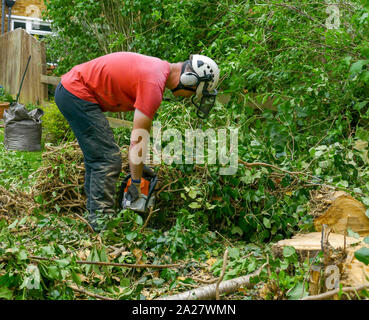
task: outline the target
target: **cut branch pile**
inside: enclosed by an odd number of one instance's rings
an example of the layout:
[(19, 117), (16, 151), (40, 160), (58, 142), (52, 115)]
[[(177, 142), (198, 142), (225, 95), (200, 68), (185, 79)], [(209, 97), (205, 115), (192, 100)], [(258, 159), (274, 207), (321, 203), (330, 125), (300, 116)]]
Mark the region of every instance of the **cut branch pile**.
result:
[[(42, 154), (42, 165), (37, 171), (33, 173), (37, 178), (34, 186), (31, 191), (33, 197), (42, 197), (42, 207), (47, 210), (58, 208), (62, 212), (76, 211), (81, 213), (85, 211), (86, 199), (84, 191), (84, 187), (85, 169), (83, 159), (83, 154), (77, 142), (71, 142), (58, 146), (46, 146), (47, 151)], [(180, 179), (184, 174), (179, 170), (171, 168), (170, 170), (165, 166), (158, 166), (157, 173), (159, 177), (159, 181), (157, 188), (157, 198), (159, 198), (160, 193), (164, 191), (172, 192), (172, 185)], [(122, 172), (129, 173), (129, 168), (127, 150), (129, 150), (125, 147), (121, 149), (122, 159)], [(206, 168), (199, 167), (196, 171), (196, 175), (204, 175)], [(171, 183), (161, 183), (160, 178), (164, 178)]]
[(0, 187), (0, 217), (5, 218), (3, 219), (9, 220), (10, 215), (15, 215), (30, 214), (36, 205), (33, 200), (32, 196), (28, 194), (18, 190), (8, 190), (1, 186)]
[(32, 190), (33, 196), (42, 196), (42, 207), (46, 209), (55, 208), (56, 204), (61, 209), (68, 211), (73, 208), (81, 212), (85, 211), (85, 197), (83, 188), (85, 169), (83, 163), (83, 155), (76, 141), (58, 146), (46, 146), (47, 151), (42, 154), (42, 166), (34, 173), (37, 177), (36, 182)]

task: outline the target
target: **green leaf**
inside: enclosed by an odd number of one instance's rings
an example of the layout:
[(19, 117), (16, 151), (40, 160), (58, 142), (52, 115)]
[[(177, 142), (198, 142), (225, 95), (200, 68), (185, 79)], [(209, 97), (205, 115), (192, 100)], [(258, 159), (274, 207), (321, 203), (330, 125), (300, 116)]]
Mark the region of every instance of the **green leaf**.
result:
[(26, 260), (28, 256), (27, 251), (23, 249), (19, 251), (18, 256), (19, 260)]
[(120, 286), (123, 287), (128, 287), (130, 284), (130, 279), (128, 278), (121, 278), (120, 282)]
[(248, 273), (250, 273), (256, 270), (257, 266), (257, 264), (255, 260), (253, 260), (248, 264), (247, 269)]
[(350, 75), (355, 75), (361, 72), (363, 66), (369, 63), (369, 60), (360, 60), (352, 64), (350, 69), (349, 72)]
[(188, 194), (190, 198), (195, 199), (198, 193), (199, 192), (195, 190), (191, 190)]
[(70, 260), (66, 259), (58, 259), (60, 260), (55, 260), (56, 264), (57, 263), (59, 267), (63, 268), (69, 265), (70, 264)]
[(137, 214), (136, 217), (135, 221), (138, 225), (142, 226), (143, 224), (143, 220), (141, 216)]
[(12, 223), (8, 226), (8, 230), (9, 228), (10, 230), (16, 227), (17, 223), (18, 223), (18, 219), (16, 219), (12, 222), (14, 223)]
[(202, 207), (201, 206), (198, 202), (193, 202), (189, 204), (189, 207), (193, 209), (197, 209)]
[(367, 105), (368, 101), (363, 101), (358, 103), (357, 103), (354, 105), (354, 109), (358, 111), (362, 110), (361, 109)]
[(362, 198), (362, 202), (367, 206), (369, 206), (369, 197), (364, 197), (366, 198)]
[(132, 233), (128, 233), (126, 236), (126, 238), (129, 242), (130, 241), (136, 238), (137, 236), (137, 232), (131, 232)]
[(300, 282), (294, 286), (287, 294), (289, 300), (299, 300), (303, 297), (308, 296), (307, 287), (306, 289), (307, 285), (305, 284), (304, 288), (302, 282)]
[(369, 248), (363, 247), (356, 251), (355, 252), (354, 254), (356, 259), (357, 259), (367, 265), (369, 264)]
[(48, 267), (47, 268), (47, 275), (48, 275), (50, 279), (56, 280), (59, 279), (59, 268), (56, 266), (50, 266)]
[(20, 289), (26, 288), (29, 289), (36, 289), (36, 290), (40, 289), (40, 273), (38, 267), (34, 265), (28, 265), (27, 269), (26, 270), (26, 275), (23, 280), (23, 283), (21, 284)]
[(290, 246), (285, 246), (283, 249), (283, 256), (285, 257), (289, 257), (293, 255), (296, 251), (294, 247)]
[(266, 228), (271, 228), (271, 223), (269, 219), (264, 217), (263, 219), (263, 223)]
[(160, 287), (165, 281), (166, 280), (159, 278), (155, 278), (157, 279), (153, 279), (153, 284), (156, 286)]
[(35, 197), (34, 199), (36, 203), (41, 204), (43, 203), (43, 198), (41, 194), (36, 196)]
[(237, 226), (233, 226), (231, 230), (232, 235), (233, 234), (237, 234), (236, 233), (240, 235), (241, 237), (243, 234), (243, 232), (241, 228)]
[(51, 246), (45, 246), (40, 248), (42, 252), (43, 253), (48, 256), (51, 256), (55, 255), (55, 251), (53, 247)]
[(234, 248), (229, 249), (229, 250), (228, 254), (230, 258), (236, 259), (239, 258), (240, 254), (240, 249), (236, 247)]
[(369, 236), (367, 238), (366, 236), (363, 240), (365, 244), (366, 243), (369, 244)]
[(368, 83), (369, 81), (369, 71), (364, 71), (366, 72), (363, 72), (360, 78), (360, 80), (364, 82), (364, 83)]
[(0, 298), (4, 299), (11, 300), (13, 296), (13, 291), (8, 288), (4, 287), (0, 287)]
[(351, 237), (355, 237), (353, 238), (359, 239), (360, 237), (360, 235), (349, 228), (348, 227), (347, 232), (348, 236)]
[(72, 269), (70, 270), (71, 272), (72, 278), (73, 280), (77, 285), (81, 285), (82, 282), (80, 278), (76, 272)]

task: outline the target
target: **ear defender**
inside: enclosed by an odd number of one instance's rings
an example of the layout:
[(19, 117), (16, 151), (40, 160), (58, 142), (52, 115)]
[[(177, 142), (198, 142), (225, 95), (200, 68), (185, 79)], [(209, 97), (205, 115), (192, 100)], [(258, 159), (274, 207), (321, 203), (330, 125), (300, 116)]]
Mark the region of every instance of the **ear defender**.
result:
[(180, 81), (183, 85), (188, 86), (194, 86), (198, 84), (199, 82), (199, 78), (196, 73), (190, 72), (184, 72), (180, 77)]

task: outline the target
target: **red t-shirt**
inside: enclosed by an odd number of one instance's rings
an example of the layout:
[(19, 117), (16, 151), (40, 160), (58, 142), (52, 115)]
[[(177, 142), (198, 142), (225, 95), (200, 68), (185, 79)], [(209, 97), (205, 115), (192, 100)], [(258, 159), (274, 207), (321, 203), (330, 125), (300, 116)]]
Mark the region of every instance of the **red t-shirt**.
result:
[(131, 111), (136, 108), (152, 119), (154, 115), (161, 103), (165, 86), (170, 70), (170, 66), (168, 62), (157, 58), (129, 52), (119, 52), (106, 55), (76, 66), (61, 77), (61, 84), (70, 92), (81, 99), (99, 104), (103, 112), (104, 111), (118, 112), (123, 111)]

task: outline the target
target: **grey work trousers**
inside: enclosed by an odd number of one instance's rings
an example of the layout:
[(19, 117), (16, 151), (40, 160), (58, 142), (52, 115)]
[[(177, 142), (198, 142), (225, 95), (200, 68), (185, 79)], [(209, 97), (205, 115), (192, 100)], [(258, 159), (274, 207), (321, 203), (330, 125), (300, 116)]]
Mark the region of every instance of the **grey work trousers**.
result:
[(84, 156), (85, 172), (85, 190), (87, 198), (87, 209), (91, 218), (93, 221), (97, 210), (103, 213), (109, 215), (114, 213), (115, 186), (120, 173), (122, 165), (122, 161), (119, 147), (115, 141), (113, 133), (106, 118), (100, 108), (97, 104), (80, 99), (68, 91), (59, 83), (55, 92), (55, 101), (60, 111), (64, 116), (70, 125), (77, 139)]

